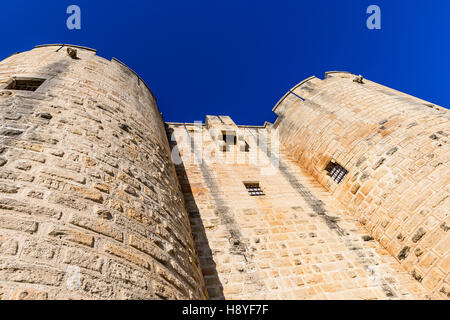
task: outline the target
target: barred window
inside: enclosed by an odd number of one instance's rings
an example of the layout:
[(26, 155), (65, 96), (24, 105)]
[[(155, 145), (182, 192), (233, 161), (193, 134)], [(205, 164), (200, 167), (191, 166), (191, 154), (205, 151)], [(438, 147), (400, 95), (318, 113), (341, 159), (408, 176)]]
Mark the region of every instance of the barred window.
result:
[(348, 173), (348, 171), (343, 167), (337, 163), (333, 161), (330, 161), (325, 169), (328, 173), (329, 176), (339, 185)]
[(263, 196), (265, 195), (260, 186), (259, 183), (244, 183), (245, 186), (250, 196)]

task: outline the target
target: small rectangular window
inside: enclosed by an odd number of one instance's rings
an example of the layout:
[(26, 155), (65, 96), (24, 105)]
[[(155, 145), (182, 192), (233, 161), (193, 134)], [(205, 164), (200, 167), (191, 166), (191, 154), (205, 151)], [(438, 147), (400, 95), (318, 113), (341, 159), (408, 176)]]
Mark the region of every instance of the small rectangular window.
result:
[(225, 144), (232, 145), (236, 145), (236, 141), (237, 141), (236, 135), (234, 131), (222, 131), (222, 139), (227, 143)]
[(225, 152), (230, 150), (230, 146), (236, 145), (237, 141), (236, 133), (233, 131), (222, 131), (222, 140), (224, 141), (223, 148), (222, 152), (223, 151)]
[(343, 167), (337, 163), (333, 161), (330, 161), (326, 167), (325, 169), (328, 173), (329, 176), (339, 185), (348, 173), (348, 171)]
[(263, 196), (265, 195), (260, 186), (259, 183), (244, 183), (245, 186), (250, 196)]
[(42, 85), (45, 80), (46, 79), (42, 79), (35, 78), (31, 79), (14, 79), (5, 89), (12, 90), (31, 91), (35, 91)]

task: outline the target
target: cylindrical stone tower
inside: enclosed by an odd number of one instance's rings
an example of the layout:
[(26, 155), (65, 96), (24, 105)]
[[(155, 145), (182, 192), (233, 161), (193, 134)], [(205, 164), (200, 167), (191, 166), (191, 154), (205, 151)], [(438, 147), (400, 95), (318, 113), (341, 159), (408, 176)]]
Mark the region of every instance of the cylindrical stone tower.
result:
[(279, 130), (281, 142), (304, 168), (341, 201), (384, 247), (420, 282), (438, 298), (448, 298), (450, 294), (449, 280), (450, 264), (449, 245), (450, 212), (450, 161), (449, 135), (450, 131), (449, 110), (345, 72), (329, 72), (324, 80), (313, 77), (298, 84), (279, 101), (274, 110), (280, 116), (274, 126)]
[(27, 52), (13, 55), (0, 62), (0, 299), (205, 299), (205, 287), (195, 252), (188, 219), (173, 165), (162, 119), (151, 91), (135, 73), (116, 59), (109, 61), (97, 56), (94, 49), (67, 45), (46, 45)]

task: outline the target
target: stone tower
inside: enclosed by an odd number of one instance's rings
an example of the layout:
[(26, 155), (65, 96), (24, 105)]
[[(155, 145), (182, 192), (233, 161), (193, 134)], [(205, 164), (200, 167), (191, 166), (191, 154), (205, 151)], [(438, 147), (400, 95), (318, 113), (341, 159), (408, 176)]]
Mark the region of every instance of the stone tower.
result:
[(0, 299), (198, 299), (205, 298), (203, 279), (194, 250), (188, 219), (174, 169), (163, 122), (152, 93), (139, 76), (118, 60), (109, 61), (97, 56), (94, 49), (65, 45), (44, 45), (23, 53), (13, 55), (0, 62)]
[(329, 72), (323, 80), (313, 77), (298, 84), (279, 101), (274, 109), (279, 117), (273, 125), (267, 123), (262, 127), (236, 125), (229, 116), (207, 116), (204, 124), (168, 123), (170, 141), (180, 157), (175, 163), (191, 222), (194, 239), (210, 298), (256, 299), (448, 299), (449, 295), (449, 155), (448, 135), (450, 131), (448, 110), (345, 72)]
[(262, 126), (236, 125), (230, 117), (207, 115), (205, 123), (164, 123), (152, 93), (139, 76), (115, 58), (109, 61), (97, 56), (92, 49), (69, 45), (45, 45), (28, 52), (12, 55), (0, 64), (0, 299), (381, 299), (448, 299), (450, 294), (449, 217), (449, 113), (446, 109), (345, 72), (328, 72), (323, 80), (311, 76), (293, 88), (275, 105), (276, 123)]

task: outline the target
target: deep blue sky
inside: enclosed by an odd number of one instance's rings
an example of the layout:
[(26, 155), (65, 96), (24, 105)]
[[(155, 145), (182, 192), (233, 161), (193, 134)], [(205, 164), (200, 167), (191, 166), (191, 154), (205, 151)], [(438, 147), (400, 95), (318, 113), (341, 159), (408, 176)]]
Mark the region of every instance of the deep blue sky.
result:
[[(82, 45), (98, 49), (98, 55), (108, 58), (116, 57), (136, 71), (147, 83), (155, 94), (166, 121), (190, 122), (204, 119), (206, 114), (229, 114), (236, 123), (259, 125), (276, 118), (271, 109), (281, 96), (295, 84), (312, 75), (322, 78), (325, 71), (342, 70), (360, 74), (369, 79), (446, 107), (450, 106), (450, 94), (448, 76), (450, 64), (450, 0), (417, 1), (413, 0), (336, 0), (252, 1), (248, 0), (162, 1), (87, 1), (83, 0), (61, 1), (33, 1), (16, 0), (2, 2), (0, 17), (2, 36), (0, 47), (0, 60), (14, 52), (30, 50), (34, 45), (49, 43), (66, 43)], [(371, 4), (380, 5), (382, 16), (382, 30), (368, 30), (366, 26), (366, 8)], [(66, 8), (71, 4), (80, 5), (82, 13), (82, 30), (66, 29)]]

